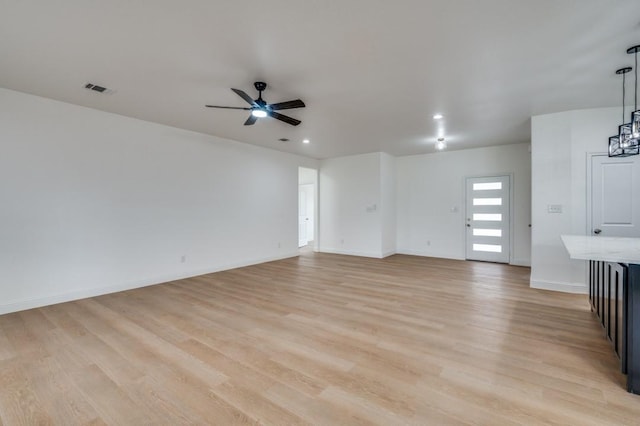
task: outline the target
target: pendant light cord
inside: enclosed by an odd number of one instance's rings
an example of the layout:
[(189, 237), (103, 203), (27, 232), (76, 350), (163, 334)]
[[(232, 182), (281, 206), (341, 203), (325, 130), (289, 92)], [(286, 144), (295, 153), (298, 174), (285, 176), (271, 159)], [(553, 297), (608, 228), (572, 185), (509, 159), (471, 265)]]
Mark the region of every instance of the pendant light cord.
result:
[(624, 124), (625, 116), (625, 89), (626, 83), (625, 85), (626, 77), (626, 73), (623, 73), (623, 93), (622, 102), (623, 106), (622, 111), (622, 124)]
[(638, 110), (637, 100), (638, 86), (638, 59), (637, 48), (635, 51), (635, 94), (634, 107), (634, 111)]

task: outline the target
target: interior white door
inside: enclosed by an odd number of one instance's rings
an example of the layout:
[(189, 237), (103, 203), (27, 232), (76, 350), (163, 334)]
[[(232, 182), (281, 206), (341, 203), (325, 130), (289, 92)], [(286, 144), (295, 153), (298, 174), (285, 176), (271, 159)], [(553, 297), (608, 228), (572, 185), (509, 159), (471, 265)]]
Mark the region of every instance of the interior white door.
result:
[(611, 158), (605, 155), (593, 155), (591, 159), (591, 222), (590, 227), (592, 235), (597, 235), (619, 237), (640, 237), (640, 176), (640, 159), (636, 156), (621, 158)]
[(307, 206), (307, 192), (301, 187), (299, 187), (299, 225), (299, 248), (308, 245), (307, 226), (307, 218), (306, 214)]
[(508, 263), (510, 259), (510, 176), (505, 176), (466, 178), (466, 259), (475, 260)]
[(314, 240), (315, 222), (315, 195), (314, 184), (300, 184), (300, 190), (305, 192), (306, 201), (306, 205), (302, 211), (305, 217), (306, 227), (306, 233), (307, 241), (310, 242)]

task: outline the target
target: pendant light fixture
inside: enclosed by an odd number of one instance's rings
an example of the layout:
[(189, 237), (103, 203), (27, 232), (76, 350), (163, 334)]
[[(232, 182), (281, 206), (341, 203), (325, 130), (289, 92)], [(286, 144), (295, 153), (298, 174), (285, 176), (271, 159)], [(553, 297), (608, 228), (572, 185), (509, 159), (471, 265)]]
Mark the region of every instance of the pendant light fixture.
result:
[(627, 52), (629, 54), (634, 54), (635, 58), (635, 78), (634, 95), (635, 93), (634, 110), (631, 116), (631, 137), (634, 142), (636, 146), (640, 144), (640, 111), (638, 108), (637, 98), (638, 94), (638, 53), (640, 50), (640, 45), (636, 45), (628, 49)]
[[(638, 143), (638, 139), (634, 139), (632, 133), (632, 123), (628, 123), (622, 124), (619, 127), (618, 135), (610, 137), (609, 142), (608, 153), (609, 157), (625, 157), (640, 154), (640, 146)], [(625, 92), (626, 74), (633, 69), (630, 67), (627, 67), (616, 70), (616, 74), (623, 76), (622, 93), (622, 122), (624, 123), (625, 117)]]

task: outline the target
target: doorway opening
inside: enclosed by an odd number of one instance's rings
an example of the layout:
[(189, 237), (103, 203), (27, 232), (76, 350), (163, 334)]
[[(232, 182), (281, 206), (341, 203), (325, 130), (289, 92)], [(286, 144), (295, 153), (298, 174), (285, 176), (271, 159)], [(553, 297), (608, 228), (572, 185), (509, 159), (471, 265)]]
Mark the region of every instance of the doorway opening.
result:
[(298, 186), (298, 244), (301, 252), (310, 251), (317, 251), (318, 243), (317, 233), (318, 229), (318, 223), (317, 216), (318, 210), (317, 206), (318, 194), (318, 171), (315, 169), (299, 167)]

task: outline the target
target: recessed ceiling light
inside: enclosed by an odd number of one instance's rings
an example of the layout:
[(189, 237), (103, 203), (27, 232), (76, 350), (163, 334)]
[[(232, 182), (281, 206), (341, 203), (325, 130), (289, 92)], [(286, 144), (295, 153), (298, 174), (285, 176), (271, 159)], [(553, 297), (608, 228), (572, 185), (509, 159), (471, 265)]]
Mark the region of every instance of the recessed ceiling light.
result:
[(305, 144), (309, 144), (310, 142), (310, 140), (308, 139), (304, 139), (302, 142)]
[(439, 113), (438, 113), (434, 115), (433, 114), (433, 119), (438, 120), (443, 118), (443, 115)]

